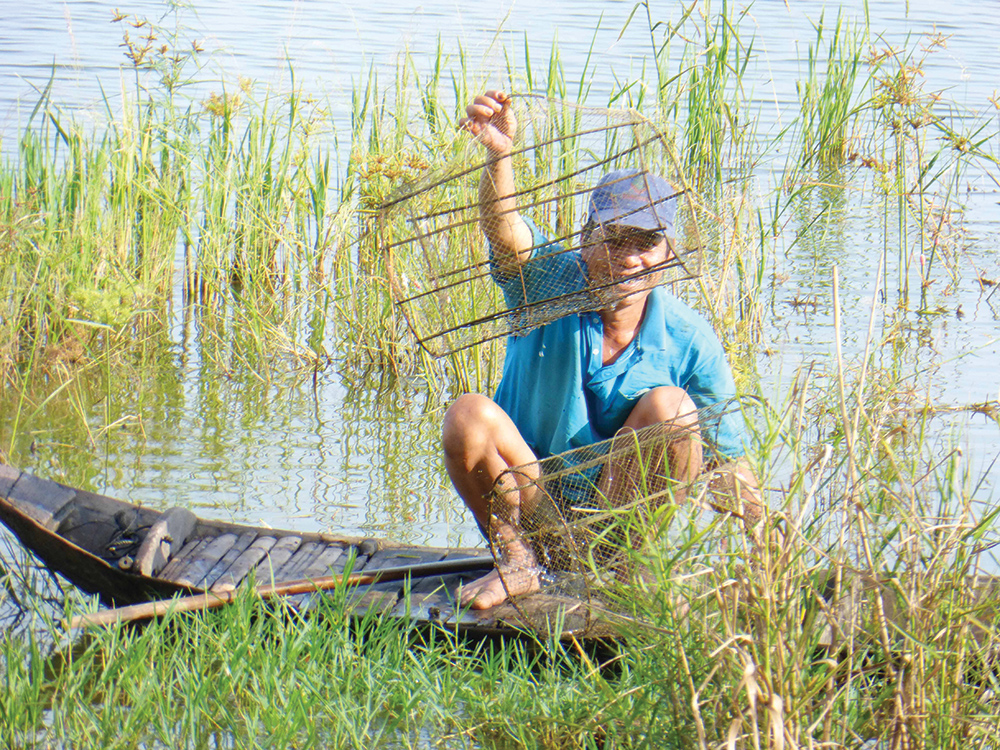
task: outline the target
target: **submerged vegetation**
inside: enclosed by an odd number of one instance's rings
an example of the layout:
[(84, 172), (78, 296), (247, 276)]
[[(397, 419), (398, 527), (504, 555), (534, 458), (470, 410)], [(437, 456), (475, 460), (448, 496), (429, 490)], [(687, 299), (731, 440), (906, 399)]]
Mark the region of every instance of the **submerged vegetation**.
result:
[[(802, 747), (806, 746), (969, 747), (999, 732), (996, 596), (972, 582), (997, 572), (993, 464), (970, 463), (945, 419), (959, 412), (997, 423), (997, 403), (951, 404), (936, 399), (934, 321), (958, 316), (954, 294), (959, 285), (990, 280), (969, 252), (959, 197), (972, 174), (992, 173), (999, 150), (995, 121), (960, 112), (924, 80), (924, 65), (944, 41), (933, 37), (895, 49), (849, 19), (820, 17), (797, 83), (797, 110), (775, 133), (765, 128), (749, 87), (757, 53), (748, 12), (696, 4), (669, 24), (641, 2), (629, 22), (649, 24), (649, 80), (622, 81), (609, 104), (636, 107), (675, 143), (690, 181), (719, 228), (705, 243), (705, 274), (681, 292), (710, 318), (732, 354), (744, 392), (789, 394), (755, 421), (753, 453), (771, 511), (759, 560), (725, 523), (675, 513), (661, 555), (646, 561), (658, 580), (633, 611), (633, 637), (608, 663), (569, 644), (467, 646), (440, 632), (420, 641), (404, 624), (373, 620), (351, 630), (336, 596), (311, 620), (246, 599), (225, 612), (158, 624), (138, 633), (116, 628), (61, 649), (56, 620), (11, 629), (1, 648), (6, 692), (0, 699), (0, 734), (19, 746), (194, 747), (292, 746), (301, 747)], [(202, 52), (177, 30), (128, 19), (125, 103), (96, 128), (74, 123), (45, 92), (0, 174), (0, 384), (0, 459), (32, 465), (43, 417), (53, 438), (44, 450), (53, 469), (89, 446), (71, 471), (73, 483), (87, 486), (120, 440), (142, 441), (154, 424), (175, 425), (182, 371), (197, 359), (206, 398), (227, 405), (334, 368), (349, 384), (394, 381), (397, 394), (419, 386), (431, 405), (462, 389), (490, 391), (497, 382), (502, 350), (495, 344), (457, 353), (442, 364), (418, 350), (392, 304), (376, 220), (377, 209), (398, 185), (464, 153), (458, 109), (480, 85), (463, 52), (450, 59), (440, 46), (428, 79), (406, 58), (388, 86), (373, 75), (354, 89), (349, 151), (341, 174), (330, 111), (294, 85), (279, 95), (244, 79), (194, 98)], [(571, 84), (554, 47), (541, 72), (526, 49), (500, 76), (510, 90), (587, 99), (586, 70)], [(822, 357), (765, 384), (758, 370), (776, 360), (770, 338), (790, 313), (816, 326)], [(0, 570), (0, 602), (22, 610), (53, 596), (66, 608), (79, 605), (72, 595), (44, 594), (12, 569)], [(843, 243), (857, 243), (872, 261), (869, 269), (851, 268)], [(794, 271), (797, 289), (782, 288)]]

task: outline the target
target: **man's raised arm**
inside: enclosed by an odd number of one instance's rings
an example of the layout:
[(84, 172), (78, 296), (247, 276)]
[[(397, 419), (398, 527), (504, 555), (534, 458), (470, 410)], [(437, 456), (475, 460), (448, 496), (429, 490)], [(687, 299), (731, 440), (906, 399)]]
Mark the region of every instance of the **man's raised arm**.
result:
[(507, 93), (491, 90), (477, 97), (466, 109), (467, 117), (460, 120), (460, 125), (474, 135), (487, 150), (488, 160), (480, 181), (479, 194), (481, 228), (491, 244), (494, 270), (503, 275), (513, 275), (529, 258), (532, 245), (532, 232), (517, 212), (514, 194), (516, 192), (511, 154), (513, 139), (516, 133), (517, 124)]

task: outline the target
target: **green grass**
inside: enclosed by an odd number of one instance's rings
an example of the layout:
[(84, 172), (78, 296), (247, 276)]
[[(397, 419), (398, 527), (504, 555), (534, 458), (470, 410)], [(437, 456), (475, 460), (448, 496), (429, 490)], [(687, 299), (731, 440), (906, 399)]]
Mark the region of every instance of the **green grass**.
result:
[(42, 741), (74, 745), (98, 743), (111, 748), (150, 746), (189, 747), (416, 747), (426, 742), (443, 747), (519, 747), (538, 739), (543, 747), (596, 747), (599, 735), (625, 736), (638, 730), (609, 717), (595, 714), (590, 706), (615, 694), (608, 677), (558, 644), (466, 644), (442, 632), (419, 635), (406, 624), (370, 617), (349, 628), (340, 594), (307, 619), (280, 607), (272, 610), (249, 598), (215, 614), (154, 623), (139, 632), (117, 629), (101, 630), (72, 646), (54, 649), (30, 636), (7, 639), (2, 647), (7, 690), (0, 700), (0, 721), (7, 739), (28, 746)]
[[(108, 747), (367, 747), (712, 747), (731, 739), (740, 747), (808, 746), (810, 742), (850, 747), (872, 739), (891, 747), (971, 747), (990, 740), (1000, 728), (992, 659), (1000, 637), (994, 600), (968, 585), (996, 542), (994, 506), (979, 502), (977, 480), (964, 469), (960, 453), (908, 449), (898, 406), (885, 400), (885, 372), (855, 372), (847, 362), (844, 396), (803, 374), (780, 410), (765, 412), (754, 435), (761, 474), (790, 462), (787, 482), (772, 492), (761, 555), (755, 556), (732, 524), (716, 516), (695, 523), (691, 509), (678, 510), (664, 532), (670, 542), (659, 555), (644, 558), (656, 580), (638, 598), (632, 588), (619, 600), (632, 606), (626, 644), (606, 662), (570, 643), (465, 644), (440, 631), (419, 635), (409, 624), (375, 617), (350, 625), (340, 590), (308, 617), (246, 597), (223, 611), (156, 622), (140, 631), (115, 626), (68, 645), (59, 635), (60, 609), (3, 641), (5, 691), (0, 698), (0, 725), (19, 745), (100, 743)], [(36, 584), (24, 605), (45, 613), (43, 586)], [(926, 412), (907, 417), (908, 432), (928, 431)], [(818, 425), (823, 453), (808, 454)]]
[[(5, 299), (0, 330), (0, 376), (15, 384), (22, 373), (48, 364), (48, 360), (76, 361), (93, 357), (103, 349), (129, 349), (128, 341), (158, 335), (172, 305), (191, 305), (242, 328), (263, 360), (274, 347), (315, 363), (324, 351), (308, 346), (307, 310), (326, 293), (320, 285), (329, 268), (335, 210), (329, 203), (335, 180), (330, 166), (329, 114), (295, 87), (284, 96), (261, 90), (248, 81), (197, 102), (185, 94), (187, 82), (201, 71), (198, 55), (169, 35), (163, 47), (128, 48), (141, 64), (134, 66), (135, 84), (120, 111), (109, 111), (106, 123), (89, 131), (65, 118), (45, 91), (20, 138), (17, 152), (0, 169), (0, 222), (4, 250), (3, 281), (15, 293)], [(167, 32), (147, 23), (153, 35)]]
[[(850, 128), (862, 103), (857, 100), (856, 92), (865, 90), (857, 78), (863, 72), (862, 59), (862, 47), (858, 39), (858, 32), (839, 14), (831, 31), (825, 24), (825, 13), (821, 15), (816, 27), (816, 43), (809, 46), (806, 63), (806, 77), (797, 84), (801, 110), (802, 164), (807, 167), (814, 162), (822, 164), (838, 164), (846, 158), (851, 137)], [(820, 56), (825, 45), (827, 54), (824, 62)]]

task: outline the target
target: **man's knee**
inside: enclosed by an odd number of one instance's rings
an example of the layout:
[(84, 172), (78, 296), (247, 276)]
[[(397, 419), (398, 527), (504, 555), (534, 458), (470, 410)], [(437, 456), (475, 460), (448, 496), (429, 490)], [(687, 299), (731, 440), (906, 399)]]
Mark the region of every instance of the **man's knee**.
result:
[(467, 456), (484, 452), (495, 440), (498, 419), (504, 412), (490, 399), (479, 394), (463, 394), (450, 406), (445, 415), (442, 428), (442, 445), (446, 456), (457, 459)]
[(630, 414), (625, 426), (637, 429), (659, 423), (667, 423), (680, 427), (694, 426), (698, 424), (697, 407), (684, 389), (674, 386), (662, 386), (650, 390), (641, 397)]

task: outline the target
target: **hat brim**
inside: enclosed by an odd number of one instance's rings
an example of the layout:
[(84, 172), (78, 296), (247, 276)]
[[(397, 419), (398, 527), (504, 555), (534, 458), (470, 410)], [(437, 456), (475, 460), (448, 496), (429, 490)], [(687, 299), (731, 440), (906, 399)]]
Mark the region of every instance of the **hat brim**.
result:
[(590, 222), (602, 225), (622, 225), (649, 231), (655, 231), (662, 232), (668, 236), (673, 236), (673, 223), (661, 220), (650, 212), (648, 208), (640, 211), (624, 214), (614, 209), (607, 209), (593, 212), (590, 216)]

